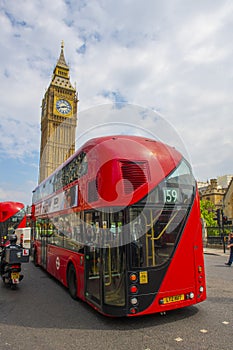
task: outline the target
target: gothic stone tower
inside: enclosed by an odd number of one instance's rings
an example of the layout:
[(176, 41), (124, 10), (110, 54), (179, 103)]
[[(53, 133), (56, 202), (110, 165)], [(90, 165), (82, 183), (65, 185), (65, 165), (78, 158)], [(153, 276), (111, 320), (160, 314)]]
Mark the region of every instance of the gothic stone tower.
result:
[(70, 83), (69, 68), (66, 63), (63, 50), (64, 46), (62, 41), (60, 56), (54, 69), (52, 79), (42, 101), (41, 122), (41, 139), (40, 156), (39, 179), (39, 183), (49, 176), (54, 170), (70, 156), (75, 152), (75, 134), (77, 123), (77, 108), (78, 100), (76, 90)]

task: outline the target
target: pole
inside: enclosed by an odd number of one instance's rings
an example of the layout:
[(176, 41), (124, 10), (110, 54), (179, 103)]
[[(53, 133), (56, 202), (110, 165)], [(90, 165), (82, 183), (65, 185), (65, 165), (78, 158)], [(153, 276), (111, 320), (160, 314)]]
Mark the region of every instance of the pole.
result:
[(225, 239), (225, 235), (224, 224), (223, 215), (223, 211), (221, 208), (221, 233), (223, 245), (223, 250), (224, 254), (226, 252)]

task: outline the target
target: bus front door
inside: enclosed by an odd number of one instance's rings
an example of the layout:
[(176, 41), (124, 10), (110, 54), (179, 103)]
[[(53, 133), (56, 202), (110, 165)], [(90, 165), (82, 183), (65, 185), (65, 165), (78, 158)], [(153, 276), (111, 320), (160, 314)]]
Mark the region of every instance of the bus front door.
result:
[(123, 247), (119, 246), (115, 247), (111, 247), (107, 245), (103, 250), (103, 300), (104, 305), (109, 306), (120, 307), (124, 307), (126, 302), (125, 289), (125, 263), (124, 252)]
[(45, 268), (46, 270), (47, 264), (47, 249), (49, 230), (49, 220), (47, 219), (42, 219), (40, 223), (40, 232), (41, 250), (41, 266)]
[(87, 299), (93, 303), (94, 303), (104, 310), (105, 307), (125, 307), (126, 302), (125, 287), (125, 259), (122, 247), (112, 247), (107, 245), (102, 249), (92, 246), (86, 246), (86, 252), (85, 256), (86, 262), (86, 283), (85, 294)]
[(41, 237), (41, 263), (42, 267), (46, 269), (47, 263), (47, 235)]
[(86, 279), (85, 294), (87, 299), (96, 304), (100, 306), (101, 302), (100, 292), (101, 286), (102, 281), (101, 283), (100, 263), (101, 259), (100, 254), (100, 248), (96, 247), (93, 245), (88, 245), (85, 247), (86, 253), (85, 252), (86, 274)]

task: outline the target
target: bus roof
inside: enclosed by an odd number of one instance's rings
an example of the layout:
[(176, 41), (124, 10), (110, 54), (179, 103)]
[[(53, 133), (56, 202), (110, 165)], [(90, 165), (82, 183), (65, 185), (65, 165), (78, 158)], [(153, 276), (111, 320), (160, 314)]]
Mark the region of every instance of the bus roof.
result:
[(6, 220), (10, 217), (18, 212), (24, 208), (24, 204), (23, 203), (10, 201), (5, 201), (7, 202), (0, 202), (0, 222), (2, 222)]
[[(91, 152), (94, 148), (98, 149), (99, 156), (104, 158), (112, 156), (113, 159), (117, 157), (129, 159), (134, 158), (138, 156), (138, 149), (137, 145), (143, 147), (144, 145), (146, 151), (150, 152), (153, 157), (158, 157), (158, 162), (166, 168), (167, 162), (169, 158), (170, 164), (169, 169), (172, 163), (174, 168), (183, 156), (175, 148), (164, 143), (163, 142), (148, 138), (139, 136), (125, 135), (111, 135), (109, 136), (105, 136), (93, 138), (89, 140), (85, 143), (71, 156), (63, 163), (48, 177), (39, 184), (33, 191), (34, 192), (47, 181), (52, 177), (61, 169), (71, 162), (76, 156), (82, 152), (86, 153)], [(114, 143), (108, 141), (115, 141)], [(129, 142), (129, 141), (131, 141), (131, 147)]]

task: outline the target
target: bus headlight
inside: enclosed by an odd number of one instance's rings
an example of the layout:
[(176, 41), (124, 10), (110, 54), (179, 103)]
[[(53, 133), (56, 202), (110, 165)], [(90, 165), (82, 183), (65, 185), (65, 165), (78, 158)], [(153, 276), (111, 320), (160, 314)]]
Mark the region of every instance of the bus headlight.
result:
[(192, 292), (190, 292), (189, 297), (191, 299), (195, 298), (194, 297), (194, 293)]
[(202, 286), (200, 286), (199, 290), (202, 294), (204, 290), (204, 287)]
[(194, 294), (195, 293), (191, 292), (185, 296), (187, 297), (185, 298), (189, 299), (193, 299), (194, 298)]
[(138, 303), (138, 299), (135, 297), (133, 298), (131, 298), (130, 301), (132, 305), (136, 305)]

